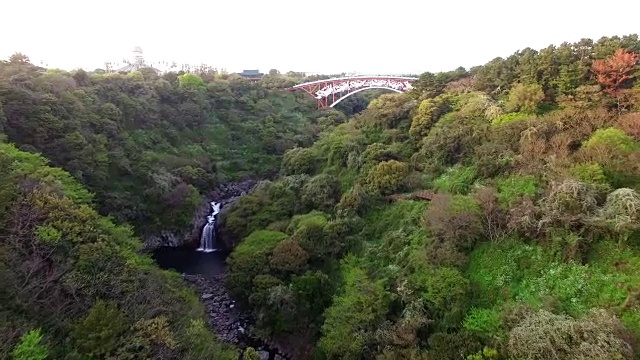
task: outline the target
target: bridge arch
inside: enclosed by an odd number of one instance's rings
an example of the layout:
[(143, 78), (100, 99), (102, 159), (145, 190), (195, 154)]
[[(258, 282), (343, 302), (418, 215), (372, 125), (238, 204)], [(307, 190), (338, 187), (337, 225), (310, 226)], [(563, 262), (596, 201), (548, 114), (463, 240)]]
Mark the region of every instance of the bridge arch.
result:
[(370, 89), (385, 89), (400, 93), (404, 92), (412, 88), (411, 83), (418, 79), (412, 77), (390, 76), (363, 76), (345, 77), (326, 79), (314, 81), (296, 85), (287, 90), (303, 90), (318, 101), (318, 108), (323, 108), (332, 107), (346, 98), (358, 92)]
[(403, 93), (403, 91), (395, 89), (388, 87), (365, 87), (353, 91), (346, 94), (341, 97), (333, 102), (329, 107), (333, 107), (339, 103), (343, 100), (353, 95), (362, 91), (374, 89), (384, 89), (393, 91), (397, 93)]

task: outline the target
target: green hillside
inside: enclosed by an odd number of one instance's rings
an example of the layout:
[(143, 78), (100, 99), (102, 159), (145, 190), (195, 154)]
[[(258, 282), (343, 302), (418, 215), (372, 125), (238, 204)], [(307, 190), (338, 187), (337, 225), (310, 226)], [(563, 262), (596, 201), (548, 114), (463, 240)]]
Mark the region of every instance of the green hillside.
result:
[[(638, 58), (640, 42), (635, 35), (567, 43), (538, 50), (526, 49), (473, 69), (421, 75), (411, 92), (399, 95), (384, 95), (371, 102), (366, 110), (323, 136), (311, 146), (292, 149), (285, 154), (280, 177), (240, 200), (224, 219), (224, 228), (240, 243), (231, 257), (229, 286), (240, 299), (256, 313), (264, 336), (295, 344), (300, 358), (329, 359), (633, 359), (640, 336), (640, 193), (640, 90)], [(418, 190), (431, 201), (402, 199)]]

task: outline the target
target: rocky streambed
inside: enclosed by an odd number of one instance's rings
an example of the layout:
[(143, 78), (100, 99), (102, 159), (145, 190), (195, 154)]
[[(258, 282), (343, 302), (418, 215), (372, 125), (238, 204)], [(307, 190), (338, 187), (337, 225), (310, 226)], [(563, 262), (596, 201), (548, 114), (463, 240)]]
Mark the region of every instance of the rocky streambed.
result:
[(277, 349), (263, 343), (262, 340), (256, 337), (251, 334), (251, 318), (240, 310), (225, 288), (225, 274), (224, 273), (207, 277), (197, 274), (195, 275), (183, 274), (184, 279), (189, 283), (193, 285), (198, 292), (201, 300), (207, 311), (209, 324), (213, 330), (223, 341), (234, 345), (244, 349), (249, 346), (254, 348), (258, 351), (261, 360), (291, 360), (286, 354), (282, 353)]
[[(236, 346), (242, 349), (251, 347), (257, 350), (261, 360), (292, 360), (286, 354), (252, 334), (252, 326), (253, 322), (250, 316), (239, 308), (228, 292), (225, 286), (226, 271), (225, 252), (216, 252), (207, 254), (195, 251), (208, 215), (211, 209), (211, 201), (219, 202), (221, 206), (218, 218), (222, 217), (231, 204), (243, 195), (252, 191), (259, 182), (254, 180), (248, 180), (240, 182), (222, 184), (204, 198), (201, 206), (196, 210), (190, 227), (180, 232), (171, 232), (167, 231), (145, 238), (146, 249), (154, 249), (155, 257), (161, 267), (173, 269), (183, 273), (183, 278), (196, 289), (207, 312), (208, 322), (212, 329), (222, 341)], [(225, 242), (222, 235), (218, 239), (218, 245), (225, 249), (230, 248)]]

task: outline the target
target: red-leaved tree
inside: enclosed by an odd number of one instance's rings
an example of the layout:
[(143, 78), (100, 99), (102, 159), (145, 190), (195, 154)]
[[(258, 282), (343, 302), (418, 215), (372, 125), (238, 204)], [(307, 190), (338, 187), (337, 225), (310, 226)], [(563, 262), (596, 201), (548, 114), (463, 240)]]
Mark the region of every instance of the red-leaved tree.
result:
[(596, 80), (603, 86), (605, 92), (615, 97), (617, 101), (618, 109), (620, 109), (621, 101), (626, 93), (623, 87), (628, 81), (632, 79), (636, 64), (638, 63), (638, 55), (632, 52), (629, 52), (624, 49), (618, 49), (611, 57), (601, 60), (595, 60), (592, 65), (592, 69), (596, 76)]

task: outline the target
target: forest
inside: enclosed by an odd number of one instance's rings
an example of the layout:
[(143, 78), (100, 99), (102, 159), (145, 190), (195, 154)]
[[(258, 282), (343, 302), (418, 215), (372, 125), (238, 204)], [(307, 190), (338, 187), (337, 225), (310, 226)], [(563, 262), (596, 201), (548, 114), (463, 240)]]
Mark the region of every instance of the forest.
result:
[(536, 50), (528, 48), (473, 68), (422, 74), (407, 94), (364, 95), (344, 102), (339, 110), (316, 110), (313, 99), (283, 89), (304, 79), (298, 74), (271, 74), (254, 83), (233, 75), (168, 73), (160, 77), (149, 68), (127, 74), (41, 69), (20, 53), (0, 63), (0, 301), (0, 359), (238, 359), (238, 350), (221, 343), (207, 327), (204, 310), (197, 296), (176, 273), (159, 269), (142, 249), (145, 235), (187, 227), (197, 206), (218, 184), (243, 178), (263, 179), (257, 188), (234, 203), (221, 219), (220, 228), (235, 247), (228, 259), (227, 287), (242, 306), (254, 315), (259, 336), (287, 345), (296, 359), (335, 360), (640, 359), (640, 80), (640, 38), (630, 35), (567, 43)]

